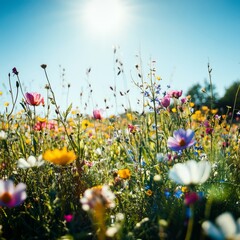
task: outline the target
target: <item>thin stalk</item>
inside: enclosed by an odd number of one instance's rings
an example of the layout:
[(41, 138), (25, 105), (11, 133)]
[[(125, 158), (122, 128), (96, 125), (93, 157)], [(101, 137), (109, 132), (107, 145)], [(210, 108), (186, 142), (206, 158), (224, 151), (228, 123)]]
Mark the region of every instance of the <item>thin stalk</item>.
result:
[(194, 221), (194, 214), (193, 210), (194, 210), (193, 206), (190, 206), (191, 215), (189, 220), (188, 223), (187, 231), (186, 235), (185, 240), (190, 240), (191, 238), (192, 233), (193, 229)]
[(68, 133), (66, 124), (65, 123), (63, 119), (63, 117), (56, 102), (56, 98), (54, 93), (50, 82), (47, 74), (46, 68), (42, 68), (44, 69), (45, 76), (49, 86), (49, 89), (52, 95), (53, 99), (53, 103), (56, 108), (57, 113), (60, 119), (60, 121), (63, 125), (65, 132), (69, 141), (71, 145), (73, 150), (76, 151), (75, 148), (76, 147), (77, 147), (73, 140)]
[(212, 77), (211, 76), (212, 68), (210, 68), (210, 64), (208, 62), (208, 71), (210, 84), (211, 98), (210, 107), (212, 111), (213, 107), (213, 98), (214, 100), (213, 96), (213, 92)]

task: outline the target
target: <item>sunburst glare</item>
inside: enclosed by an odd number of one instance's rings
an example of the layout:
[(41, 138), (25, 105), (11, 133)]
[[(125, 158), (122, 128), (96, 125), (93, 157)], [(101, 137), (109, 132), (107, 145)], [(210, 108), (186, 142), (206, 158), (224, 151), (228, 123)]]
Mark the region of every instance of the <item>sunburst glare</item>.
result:
[(83, 17), (83, 19), (84, 23), (88, 30), (92, 33), (99, 35), (109, 35), (114, 34), (123, 29), (125, 22), (126, 24), (127, 12), (127, 8), (125, 3), (124, 5), (124, 1), (118, 0), (91, 0), (86, 3), (84, 10)]

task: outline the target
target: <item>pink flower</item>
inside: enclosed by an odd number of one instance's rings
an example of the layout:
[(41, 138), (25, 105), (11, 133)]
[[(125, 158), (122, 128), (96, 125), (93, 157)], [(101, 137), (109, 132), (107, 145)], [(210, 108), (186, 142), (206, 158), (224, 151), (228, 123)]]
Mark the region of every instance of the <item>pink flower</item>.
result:
[(56, 121), (52, 120), (50, 120), (49, 122), (48, 120), (47, 127), (50, 131), (51, 130), (57, 131), (58, 130), (58, 126)]
[(46, 127), (46, 122), (43, 122), (39, 121), (37, 122), (36, 122), (33, 128), (35, 129), (33, 130), (40, 131), (41, 131), (45, 129)]
[(64, 220), (65, 218), (66, 222), (71, 222), (73, 219), (73, 215), (71, 214), (67, 214), (69, 215), (64, 215)]
[(19, 205), (26, 199), (27, 195), (25, 189), (26, 191), (26, 185), (23, 183), (19, 183), (18, 185), (14, 186), (14, 184), (12, 180), (6, 180), (8, 181), (0, 180), (0, 206), (7, 207), (11, 208)]
[(136, 126), (132, 125), (133, 124), (128, 124), (128, 129), (130, 133), (135, 133), (137, 129)]
[(183, 98), (181, 98), (181, 103), (184, 104), (189, 100), (185, 97)]
[(97, 110), (93, 110), (93, 115), (94, 119), (101, 120), (103, 117), (103, 110), (101, 109), (99, 110), (95, 109)]
[(177, 98), (177, 99), (182, 96), (182, 92), (184, 91), (180, 90), (182, 91), (175, 90), (171, 90), (173, 91), (168, 92), (166, 96), (170, 97), (171, 98)]
[(190, 129), (189, 129), (185, 131), (184, 129), (180, 129), (173, 132), (173, 137), (169, 137), (167, 142), (167, 146), (173, 151), (177, 151), (182, 150), (186, 148), (190, 147), (195, 144), (194, 135), (194, 131)]
[(44, 99), (42, 95), (41, 97), (41, 94), (35, 92), (31, 93), (28, 93), (28, 91), (25, 95), (27, 104), (34, 106), (39, 106), (40, 104), (44, 105)]
[(166, 108), (170, 105), (170, 97), (168, 96), (164, 96), (166, 97), (162, 98), (161, 103), (162, 106)]

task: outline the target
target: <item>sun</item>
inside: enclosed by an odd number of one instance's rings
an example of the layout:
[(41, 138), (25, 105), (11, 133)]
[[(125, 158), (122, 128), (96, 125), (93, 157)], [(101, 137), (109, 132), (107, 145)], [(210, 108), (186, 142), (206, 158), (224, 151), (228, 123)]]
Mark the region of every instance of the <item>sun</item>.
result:
[(120, 30), (123, 26), (125, 22), (126, 18), (126, 7), (124, 4), (123, 0), (90, 0), (86, 3), (83, 15), (84, 19), (84, 23), (89, 31), (93, 33), (106, 35), (107, 34), (112, 34)]

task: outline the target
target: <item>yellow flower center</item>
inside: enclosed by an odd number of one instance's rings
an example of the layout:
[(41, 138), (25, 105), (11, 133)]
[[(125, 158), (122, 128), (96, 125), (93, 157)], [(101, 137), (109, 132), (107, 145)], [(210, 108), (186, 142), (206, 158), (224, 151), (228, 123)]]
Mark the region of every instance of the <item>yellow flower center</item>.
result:
[(183, 139), (182, 138), (179, 142), (180, 147), (181, 146), (185, 146), (186, 144), (185, 140)]
[(10, 202), (12, 198), (11, 194), (10, 194), (7, 192), (6, 192), (2, 194), (0, 198), (1, 201), (6, 204)]

